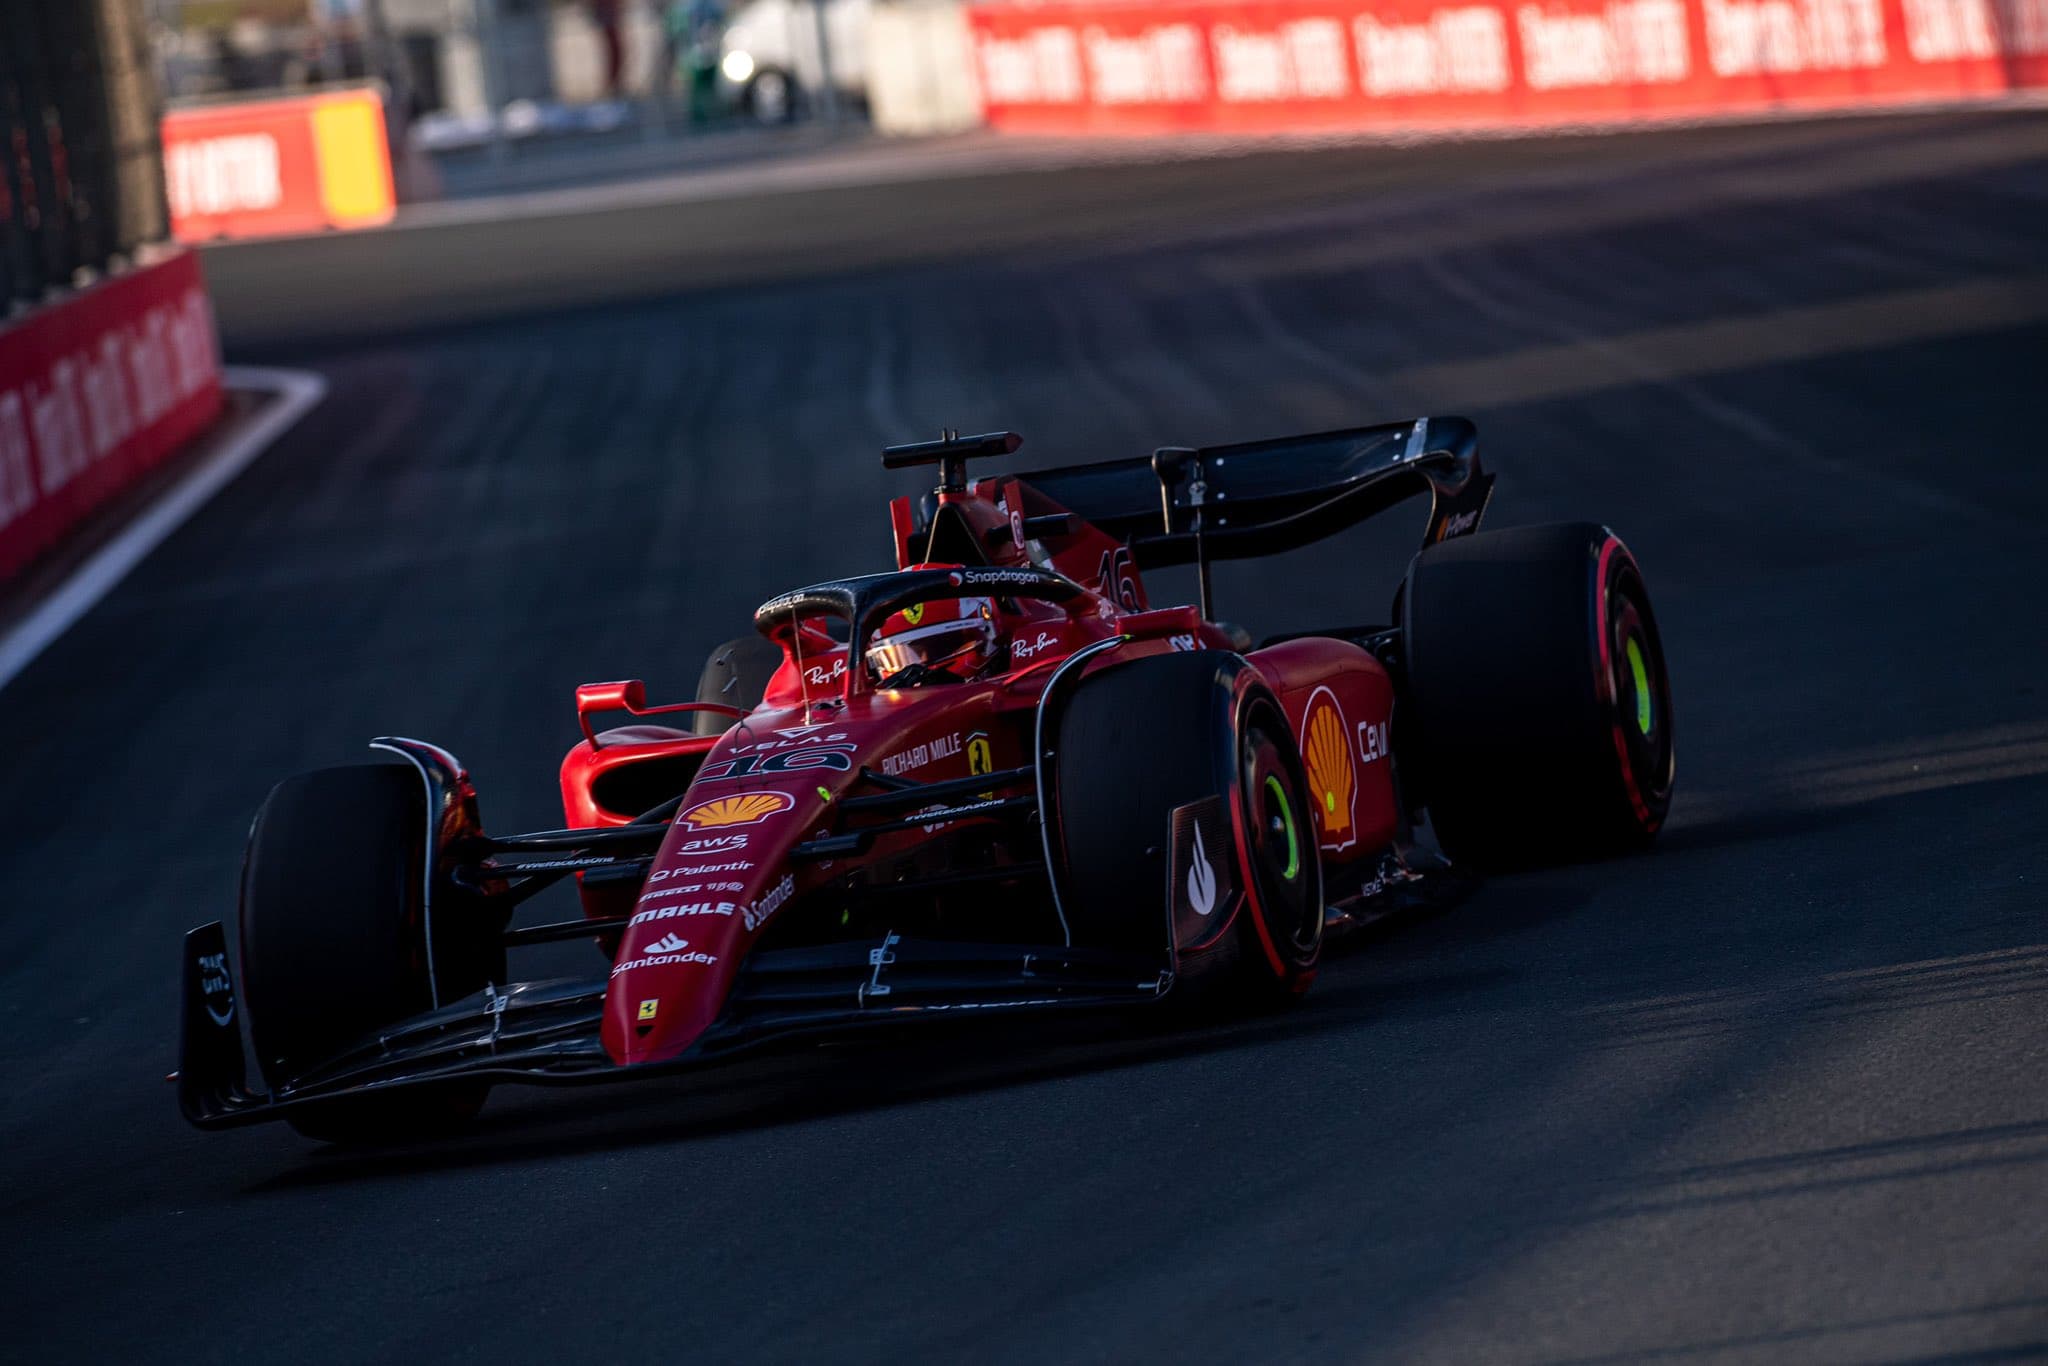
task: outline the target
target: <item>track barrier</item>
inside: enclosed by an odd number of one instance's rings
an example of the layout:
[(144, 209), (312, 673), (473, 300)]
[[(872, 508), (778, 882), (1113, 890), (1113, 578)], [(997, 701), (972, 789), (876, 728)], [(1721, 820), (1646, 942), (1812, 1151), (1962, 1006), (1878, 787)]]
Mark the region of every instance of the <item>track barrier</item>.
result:
[(376, 226), (390, 221), (396, 212), (393, 176), (381, 95), (371, 87), (302, 96), (187, 106), (166, 111), (161, 127), (172, 231), (181, 241), (200, 241)]
[(986, 118), (997, 129), (1052, 134), (1305, 131), (1373, 127), (1515, 126), (1866, 106), (1989, 96), (2048, 85), (2048, 0), (1437, 0), (1054, 0), (990, 0), (968, 10)]
[(125, 491), (213, 422), (224, 401), (213, 319), (197, 258), (187, 250), (174, 250), (157, 262), (114, 275), (0, 327), (0, 583), (21, 570), (107, 501)]

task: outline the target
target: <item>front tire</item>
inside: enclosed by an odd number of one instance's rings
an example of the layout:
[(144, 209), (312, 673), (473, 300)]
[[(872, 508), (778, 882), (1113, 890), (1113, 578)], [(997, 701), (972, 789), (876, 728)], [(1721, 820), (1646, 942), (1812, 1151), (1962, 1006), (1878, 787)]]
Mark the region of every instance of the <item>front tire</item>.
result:
[(1161, 948), (1175, 913), (1173, 812), (1210, 799), (1221, 800), (1222, 832), (1204, 858), (1230, 860), (1241, 895), (1229, 920), (1214, 927), (1198, 920), (1181, 941), (1172, 996), (1208, 1014), (1298, 1000), (1313, 981), (1320, 954), (1324, 915), (1320, 861), (1308, 820), (1307, 784), (1293, 736), (1277, 702), (1249, 665), (1228, 652), (1202, 651), (1146, 657), (1084, 679), (1059, 718), (1055, 756), (1063, 898), (1074, 941), (1142, 952)]
[[(243, 873), (240, 915), (241, 965), (247, 1019), (259, 1067), (274, 1092), (378, 1029), (426, 1010), (434, 1004), (424, 925), (425, 802), (421, 781), (411, 769), (397, 765), (364, 765), (317, 770), (288, 779), (270, 792), (252, 827)], [(463, 1081), (289, 1108), (284, 1115), (298, 1132), (323, 1142), (373, 1142), (436, 1133), (475, 1116), (490, 1088)], [(485, 983), (442, 981), (444, 998), (469, 993)]]
[(1419, 780), (1437, 837), (1451, 858), (1481, 866), (1503, 867), (1605, 856), (1648, 846), (1664, 823), (1673, 786), (1672, 705), (1661, 640), (1640, 569), (1620, 538), (1596, 523), (1565, 523), (1478, 533), (1429, 546), (1413, 560), (1402, 590), (1402, 633), (1411, 748), (1404, 761)]

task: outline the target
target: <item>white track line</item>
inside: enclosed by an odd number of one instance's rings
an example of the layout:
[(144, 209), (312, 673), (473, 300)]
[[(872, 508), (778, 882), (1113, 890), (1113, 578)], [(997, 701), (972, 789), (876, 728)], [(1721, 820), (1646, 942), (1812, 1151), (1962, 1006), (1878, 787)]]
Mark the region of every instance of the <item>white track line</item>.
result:
[(261, 368), (225, 367), (222, 376), (224, 388), (271, 392), (277, 397), (245, 427), (220, 445), (65, 579), (58, 588), (0, 640), (0, 689), (7, 685), (109, 593), (153, 551), (327, 394), (327, 380), (314, 373)]

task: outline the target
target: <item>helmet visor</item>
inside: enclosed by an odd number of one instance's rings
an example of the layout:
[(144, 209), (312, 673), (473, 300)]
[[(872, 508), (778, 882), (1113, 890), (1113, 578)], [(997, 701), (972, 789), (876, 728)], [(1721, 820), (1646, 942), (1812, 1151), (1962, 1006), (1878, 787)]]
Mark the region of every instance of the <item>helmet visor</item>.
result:
[(866, 661), (876, 681), (885, 681), (915, 664), (965, 679), (979, 670), (992, 653), (995, 633), (992, 621), (976, 616), (908, 628), (873, 641), (866, 651)]

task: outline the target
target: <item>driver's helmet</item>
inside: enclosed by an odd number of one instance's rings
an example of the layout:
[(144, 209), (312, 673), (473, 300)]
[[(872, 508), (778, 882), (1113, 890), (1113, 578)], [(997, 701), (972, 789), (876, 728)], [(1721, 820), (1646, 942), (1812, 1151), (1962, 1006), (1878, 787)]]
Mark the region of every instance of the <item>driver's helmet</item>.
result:
[(871, 637), (864, 656), (875, 680), (884, 682), (914, 665), (923, 665), (922, 674), (943, 675), (963, 682), (979, 674), (994, 656), (999, 641), (993, 601), (986, 598), (940, 598), (913, 605), (890, 616)]

